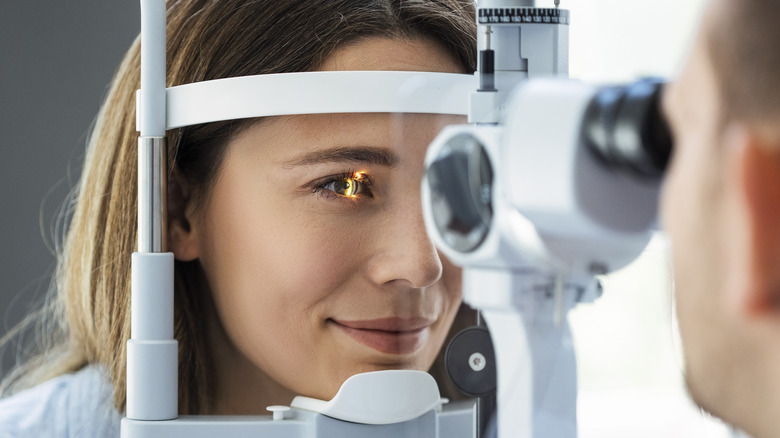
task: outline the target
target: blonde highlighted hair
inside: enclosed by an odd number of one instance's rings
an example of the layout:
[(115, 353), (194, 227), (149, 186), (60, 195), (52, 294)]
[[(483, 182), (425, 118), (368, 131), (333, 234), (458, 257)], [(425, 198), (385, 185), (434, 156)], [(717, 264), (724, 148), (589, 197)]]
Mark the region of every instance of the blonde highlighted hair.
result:
[[(92, 364), (103, 368), (113, 387), (115, 407), (123, 413), (125, 404), (125, 347), (130, 335), (130, 256), (136, 246), (136, 223), (137, 133), (135, 129), (135, 91), (140, 87), (139, 39), (131, 46), (114, 77), (90, 139), (81, 179), (73, 194), (74, 209), (69, 229), (61, 249), (52, 294), (41, 314), (47, 341), (39, 354), (21, 366), (4, 382), (7, 393)], [(376, 36), (394, 38), (426, 38), (436, 42), (456, 59), (468, 73), (476, 67), (476, 26), (473, 0), (180, 0), (168, 2), (167, 53), (168, 86), (235, 76), (315, 70), (335, 49), (359, 39)], [(198, 318), (209, 310), (210, 299), (199, 262), (175, 262), (175, 336), (179, 342), (179, 406), (182, 414), (208, 413), (211, 390), (210, 359), (204, 329)], [(206, 124), (168, 131), (170, 173), (176, 175), (176, 183), (187, 187), (202, 200), (219, 168), (227, 142), (253, 121), (243, 120)], [(434, 367), (441, 371), (441, 360)]]

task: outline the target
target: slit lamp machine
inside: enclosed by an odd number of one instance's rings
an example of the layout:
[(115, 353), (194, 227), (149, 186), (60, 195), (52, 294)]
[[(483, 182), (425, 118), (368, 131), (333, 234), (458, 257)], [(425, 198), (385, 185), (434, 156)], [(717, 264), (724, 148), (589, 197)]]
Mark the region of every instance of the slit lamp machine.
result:
[[(648, 79), (621, 86), (597, 86), (567, 79), (570, 12), (559, 7), (539, 8), (533, 0), (481, 0), (477, 6), (479, 65), (476, 75), (417, 72), (314, 72), (235, 77), (166, 88), (166, 13), (164, 0), (141, 0), (141, 88), (137, 93), (139, 142), (138, 201), (138, 251), (132, 254), (131, 338), (127, 345), (127, 409), (121, 425), (121, 437), (241, 437), (270, 438), (361, 437), (460, 438), (576, 438), (576, 362), (566, 313), (578, 303), (592, 301), (601, 294), (598, 277), (625, 266), (639, 255), (650, 240), (656, 220), (659, 187), (672, 147), (669, 133), (658, 106), (662, 81)], [(463, 300), (479, 311), (485, 326), (459, 334), (448, 348), (446, 365), (455, 384), (477, 402), (448, 403), (440, 397), (436, 382), (424, 371), (395, 370), (358, 374), (348, 379), (331, 401), (298, 397), (288, 406), (272, 406), (268, 416), (178, 416), (178, 345), (173, 336), (173, 285), (174, 257), (165, 247), (166, 195), (165, 130), (224, 120), (282, 115), (358, 112), (454, 114), (468, 115), (470, 124), (445, 128), (428, 148), (422, 191), (424, 217), (429, 235), (448, 259), (463, 267)]]

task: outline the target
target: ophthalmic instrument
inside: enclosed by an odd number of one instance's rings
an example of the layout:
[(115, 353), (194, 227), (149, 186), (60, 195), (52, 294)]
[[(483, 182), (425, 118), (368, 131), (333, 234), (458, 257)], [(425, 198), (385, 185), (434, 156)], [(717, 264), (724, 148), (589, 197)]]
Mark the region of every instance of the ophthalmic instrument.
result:
[[(165, 0), (142, 0), (141, 88), (137, 93), (139, 142), (138, 251), (132, 254), (132, 327), (127, 349), (127, 411), (121, 427), (123, 438), (225, 436), (266, 438), (361, 437), (467, 438), (485, 436), (532, 438), (576, 438), (576, 363), (566, 316), (569, 308), (600, 295), (599, 276), (624, 266), (638, 256), (650, 238), (655, 219), (659, 183), (671, 150), (668, 131), (657, 107), (662, 82), (648, 79), (624, 86), (595, 86), (568, 80), (569, 12), (561, 7), (537, 8), (533, 0), (484, 0), (478, 3), (479, 71), (474, 75), (415, 72), (313, 72), (237, 77), (165, 88)], [(423, 184), (423, 210), (429, 235), (450, 260), (464, 268), (464, 301), (479, 310), (487, 327), (457, 335), (447, 354), (448, 368), (458, 389), (479, 399), (477, 403), (449, 403), (440, 397), (436, 383), (426, 372), (398, 370), (359, 374), (347, 380), (332, 401), (298, 397), (288, 406), (270, 406), (268, 416), (178, 416), (178, 343), (173, 337), (173, 254), (165, 250), (166, 193), (165, 132), (169, 129), (224, 120), (282, 115), (355, 112), (452, 114), (469, 115), (469, 125), (447, 127), (429, 147)]]

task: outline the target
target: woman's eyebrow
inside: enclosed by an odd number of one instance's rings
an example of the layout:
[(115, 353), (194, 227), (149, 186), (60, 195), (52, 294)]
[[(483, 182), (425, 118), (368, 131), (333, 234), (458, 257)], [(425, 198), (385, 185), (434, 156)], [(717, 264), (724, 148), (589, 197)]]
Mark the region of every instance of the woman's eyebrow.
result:
[(283, 166), (287, 168), (332, 162), (349, 162), (363, 164), (371, 164), (389, 167), (393, 167), (397, 164), (399, 160), (396, 154), (384, 148), (368, 147), (337, 147), (335, 148), (318, 150), (306, 153), (291, 160), (284, 163)]

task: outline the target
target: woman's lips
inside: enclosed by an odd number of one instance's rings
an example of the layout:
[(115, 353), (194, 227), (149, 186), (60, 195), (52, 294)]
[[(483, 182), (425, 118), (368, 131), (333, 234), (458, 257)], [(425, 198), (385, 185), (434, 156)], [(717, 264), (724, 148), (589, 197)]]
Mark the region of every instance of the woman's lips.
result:
[(430, 327), (435, 321), (424, 318), (412, 318), (408, 319), (393, 317), (380, 319), (352, 321), (331, 319), (338, 328), (359, 342), (383, 353), (392, 354), (409, 354), (419, 349), (427, 340)]

